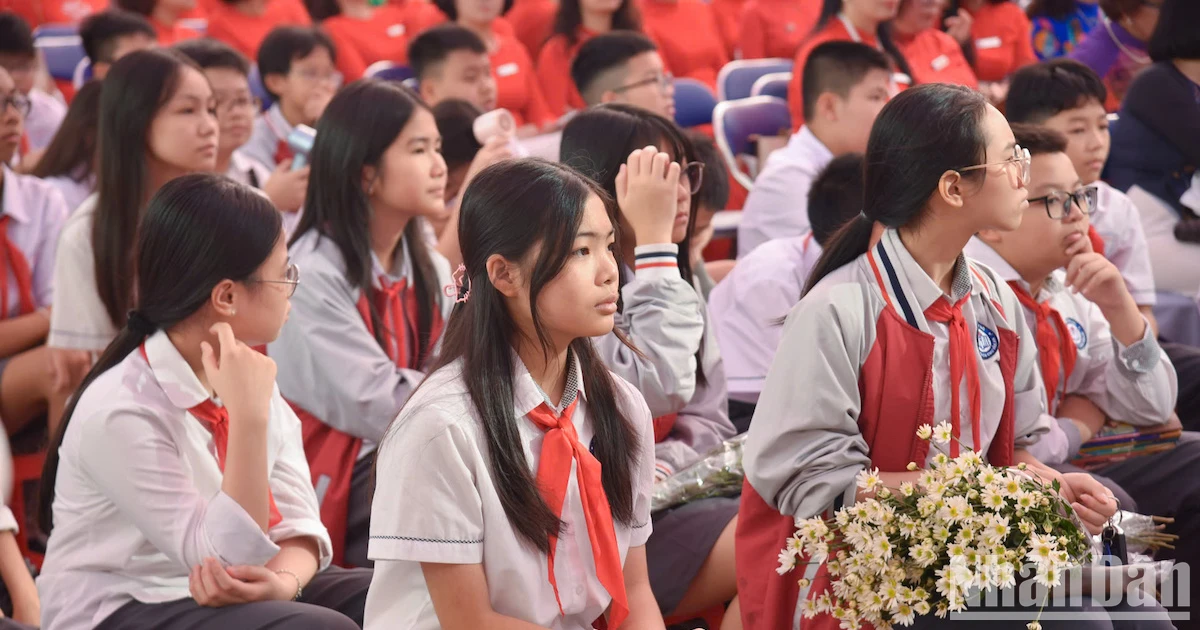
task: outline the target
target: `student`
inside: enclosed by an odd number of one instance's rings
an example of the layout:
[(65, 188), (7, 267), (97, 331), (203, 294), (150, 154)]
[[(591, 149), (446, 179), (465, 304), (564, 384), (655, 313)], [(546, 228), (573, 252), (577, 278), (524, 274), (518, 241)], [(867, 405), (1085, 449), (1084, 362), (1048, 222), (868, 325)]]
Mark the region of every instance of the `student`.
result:
[(252, 348), (276, 338), (289, 313), (288, 299), (300, 278), (288, 256), (279, 216), (269, 202), (248, 188), (213, 174), (193, 174), (168, 182), (150, 201), (137, 240), (137, 308), (91, 370), (68, 409), (46, 459), (38, 515), (43, 528), (51, 534), (38, 585), (44, 607), (43, 626), (56, 629), (225, 628), (357, 628), (361, 622), (370, 572), (328, 571), (331, 544), (319, 514), (302, 447), (299, 423), (274, 386), (275, 363)]
[[(704, 174), (686, 137), (672, 121), (634, 106), (610, 104), (582, 111), (565, 126), (560, 159), (600, 185), (618, 201), (623, 238), (616, 252), (621, 268), (621, 299), (614, 333), (595, 339), (595, 346), (608, 367), (640, 389), (655, 417), (655, 479), (662, 480), (686, 467), (736, 433), (727, 415), (724, 368), (691, 267), (690, 243), (696, 213), (692, 199)], [(694, 615), (735, 598), (737, 591), (731, 570), (733, 534), (738, 502), (728, 497), (699, 501), (655, 515), (655, 531), (647, 545), (651, 585), (664, 615)], [(652, 167), (667, 170), (667, 185), (633, 195), (631, 174)], [(631, 351), (622, 338), (639, 348), (640, 353)]]
[(820, 13), (820, 5), (815, 2), (798, 3), (785, 0), (748, 0), (740, 17), (740, 37), (737, 49), (742, 59), (779, 58), (792, 59), (803, 41), (812, 31)]
[[(978, 89), (978, 79), (964, 55), (960, 44), (952, 35), (939, 29), (942, 13), (940, 1), (931, 3), (924, 0), (901, 0), (896, 18), (892, 21), (892, 30), (896, 44), (913, 71), (914, 83), (946, 83), (962, 85)], [(969, 37), (969, 30), (965, 34)]]
[(442, 141), (442, 155), (447, 167), (447, 181), (445, 191), (445, 199), (450, 200), (458, 198), (463, 191), (463, 183), (472, 162), (482, 147), (473, 130), (474, 121), (484, 113), (467, 101), (456, 99), (446, 99), (433, 106), (432, 110)]
[(54, 289), (54, 260), (58, 237), (69, 212), (60, 193), (50, 184), (31, 176), (17, 174), (6, 165), (17, 149), (17, 138), (21, 137), (23, 117), (28, 110), (28, 101), (23, 98), (7, 71), (0, 67), (0, 416), (8, 435), (17, 434), (29, 423), (45, 413), (52, 396), (51, 380), (45, 378), (49, 352), (44, 344), (50, 325), (50, 310)]
[(1043, 125), (1059, 132), (1067, 138), (1066, 152), (1084, 184), (1096, 187), (1097, 203), (1089, 222), (1103, 241), (1103, 254), (1120, 270), (1129, 290), (1144, 314), (1153, 322), (1152, 308), (1156, 302), (1156, 282), (1153, 265), (1154, 255), (1148, 246), (1137, 208), (1126, 195), (1099, 179), (1110, 150), (1109, 123), (1105, 109), (1106, 90), (1099, 76), (1088, 67), (1072, 60), (1059, 59), (1021, 69), (1013, 75), (1005, 113), (1011, 122)]
[[(1058, 419), (1050, 432), (1029, 449), (1046, 464), (1062, 466), (1078, 455), (1079, 445), (1090, 440), (1108, 417), (1137, 426), (1154, 426), (1168, 421), (1176, 402), (1177, 383), (1174, 369), (1114, 264), (1090, 249), (1086, 233), (1089, 213), (1096, 209), (1096, 188), (1083, 182), (1067, 154), (1068, 138), (1048, 127), (1013, 124), (1017, 142), (1032, 152), (1030, 202), (1019, 229), (1010, 233), (984, 229), (967, 249), (974, 258), (988, 264), (1016, 293), (1037, 343), (1039, 363), (1046, 386), (1048, 412)], [(1188, 472), (1200, 461), (1200, 434), (1187, 431), (1171, 451), (1135, 457), (1093, 471), (1116, 482), (1132, 496), (1140, 512), (1176, 518), (1168, 529), (1181, 537), (1173, 550), (1164, 550), (1156, 556), (1194, 564), (1200, 551), (1200, 516), (1189, 507), (1200, 494), (1200, 486)]]
[(717, 74), (731, 60), (711, 5), (700, 0), (646, 0), (640, 3), (644, 31), (657, 43), (666, 66), (677, 76), (699, 80), (715, 91)]
[(845, 41), (830, 41), (817, 47), (807, 57), (803, 72), (803, 104), (805, 125), (791, 137), (785, 147), (772, 153), (747, 197), (738, 231), (738, 257), (742, 258), (764, 243), (776, 238), (799, 237), (809, 231), (807, 194), (812, 182), (835, 156), (865, 151), (872, 124), (889, 97), (890, 64), (883, 53), (866, 45)]
[(1150, 41), (1149, 51), (1155, 63), (1137, 76), (1126, 95), (1113, 136), (1113, 148), (1104, 176), (1115, 188), (1126, 191), (1138, 206), (1150, 249), (1158, 289), (1193, 294), (1200, 282), (1200, 247), (1194, 234), (1195, 214), (1180, 201), (1192, 182), (1192, 174), (1200, 169), (1200, 104), (1194, 96), (1200, 85), (1200, 30), (1193, 28), (1200, 18), (1200, 3), (1169, 0), (1163, 4), (1156, 30)]
[(441, 291), (450, 281), (449, 264), (426, 243), (425, 218), (444, 214), (445, 163), (438, 152), (440, 141), (432, 114), (410, 91), (391, 83), (364, 78), (338, 93), (318, 124), (305, 208), (290, 244), (291, 259), (305, 270), (305, 284), (295, 294), (289, 323), (267, 351), (280, 365), (278, 380), (282, 395), (295, 407), (304, 424), (306, 450), (316, 488), (320, 488), (322, 518), (334, 541), (334, 564), (366, 567), (372, 455), (387, 427), (424, 374), (453, 302)]
[(706, 302), (716, 283), (720, 283), (734, 264), (735, 260), (723, 260), (705, 261), (704, 251), (711, 242), (714, 231), (713, 221), (717, 213), (727, 209), (730, 193), (730, 176), (724, 160), (712, 139), (701, 131), (693, 130), (686, 134), (693, 148), (696, 162), (703, 164), (703, 174), (698, 190), (694, 195), (696, 210), (690, 252), (692, 267), (703, 298)]
[(387, 61), (400, 65), (406, 65), (409, 32), (406, 26), (407, 16), (403, 8), (385, 4), (378, 6), (368, 0), (310, 0), (309, 7), (313, 18), (330, 36), (338, 53), (338, 68), (348, 81), (354, 81), (362, 77), (367, 67), (379, 61)]
[(635, 106), (670, 119), (675, 115), (673, 76), (668, 72), (655, 44), (650, 38), (640, 33), (625, 31), (615, 31), (591, 39), (581, 46), (571, 66), (571, 77), (576, 89), (588, 106), (606, 103), (620, 103)]
[(196, 0), (116, 0), (115, 4), (120, 8), (143, 16), (149, 21), (156, 33), (158, 46), (168, 47), (182, 41), (202, 37), (200, 33), (180, 23), (180, 19), (196, 8)]
[[(517, 160), (485, 169), (466, 192), (459, 226), (465, 264), (456, 283), (459, 302), (437, 363), (389, 428), (380, 449), (370, 552), (377, 565), (368, 598), (366, 628), (495, 628), (502, 627), (589, 628), (598, 620), (613, 628), (664, 628), (647, 575), (647, 540), (651, 534), (650, 500), (654, 466), (651, 416), (636, 388), (609, 371), (588, 338), (612, 332), (618, 297), (618, 268), (613, 256), (616, 211), (612, 199), (591, 182), (566, 168), (538, 160)], [(662, 163), (654, 170), (628, 172), (631, 191), (663, 187)]]
[(730, 416), (741, 433), (747, 430), (766, 376), (781, 340), (783, 331), (780, 321), (800, 299), (811, 270), (834, 233), (862, 210), (862, 154), (851, 153), (832, 159), (814, 180), (807, 196), (807, 212), (812, 229), (804, 234), (771, 240), (740, 259), (725, 279), (713, 289), (709, 302), (713, 328), (726, 363), (727, 386), (730, 394)]
[(558, 117), (569, 111), (583, 109), (586, 105), (571, 81), (571, 64), (582, 45), (594, 36), (617, 30), (641, 31), (641, 19), (635, 0), (564, 0), (559, 4), (553, 34), (545, 43), (537, 57), (537, 72), (544, 97), (551, 112)]
[(261, 102), (252, 94), (249, 84), (249, 62), (234, 49), (216, 40), (206, 38), (181, 43), (175, 48), (197, 64), (203, 71), (213, 89), (218, 122), (220, 126), (216, 171), (224, 174), (234, 180), (262, 191), (283, 214), (284, 229), (289, 235), (299, 220), (299, 211), (303, 204), (309, 171), (308, 166), (292, 171), (290, 159), (277, 166), (274, 173), (240, 150), (250, 139), (256, 112), (261, 111)]
[(435, 4), (452, 21), (475, 34), (485, 44), (496, 86), (496, 107), (507, 109), (513, 114), (519, 128), (524, 127), (520, 135), (531, 135), (554, 121), (554, 115), (546, 105), (530, 54), (508, 28), (497, 28), (498, 23), (503, 23), (500, 17), (504, 10), (511, 6), (512, 0), (485, 2), (477, 2), (469, 0), (435, 0)]
[(514, 0), (511, 7), (503, 13), (504, 20), (512, 27), (513, 34), (526, 48), (532, 58), (536, 59), (540, 53), (542, 47), (552, 35), (559, 3), (554, 0)]
[(208, 13), (207, 35), (230, 45), (248, 58), (256, 58), (261, 46), (271, 32), (281, 27), (290, 26), (303, 27), (312, 25), (312, 21), (301, 0), (221, 0), (212, 4)]
[(1037, 62), (1032, 46), (1032, 23), (1015, 0), (951, 0), (947, 13), (951, 15), (958, 15), (959, 11), (964, 11), (971, 17), (970, 42), (966, 48), (973, 53), (969, 59), (985, 93), (993, 103), (1004, 102), (1008, 77), (1019, 68)]
[(90, 81), (78, 90), (55, 137), (40, 157), (30, 174), (52, 184), (61, 194), (70, 213), (96, 191), (96, 157), (100, 102), (102, 81)]
[(747, 0), (711, 0), (709, 4), (720, 31), (721, 39), (727, 56), (730, 60), (737, 58), (737, 48), (740, 38), (741, 17)]
[(0, 67), (7, 71), (20, 93), (30, 101), (31, 107), (25, 116), (25, 134), (18, 155), (22, 158), (48, 145), (66, 113), (66, 107), (62, 102), (40, 89), (34, 89), (38, 66), (38, 55), (29, 24), (16, 14), (8, 11), (0, 11)]
[[(888, 56), (894, 72), (892, 79), (900, 88), (913, 84), (913, 72), (893, 39), (890, 22), (896, 15), (898, 3), (892, 0), (824, 0), (821, 13), (813, 32), (805, 41), (795, 55), (794, 68), (805, 68), (808, 57), (821, 44), (831, 41), (850, 41), (876, 48)], [(792, 117), (793, 131), (798, 131), (805, 122), (803, 72), (793, 72), (793, 77), (788, 87), (789, 109)]]
[[(98, 153), (97, 192), (72, 213), (62, 230), (54, 266), (55, 291), (49, 339), (56, 389), (64, 401), (92, 364), (92, 356), (104, 349), (118, 334), (133, 303), (135, 268), (130, 256), (146, 202), (165, 182), (188, 173), (214, 170), (219, 128), (211, 110), (215, 106), (210, 85), (199, 69), (176, 52), (158, 50), (131, 52), (115, 64), (103, 84), (100, 100), (100, 120), (97, 137)], [(52, 429), (59, 417), (52, 406), (50, 418)]]
[(80, 26), (80, 35), (83, 47), (92, 67), (92, 74), (94, 79), (104, 79), (113, 63), (125, 55), (135, 51), (150, 48), (155, 45), (157, 35), (154, 29), (146, 19), (138, 14), (117, 9), (109, 9), (95, 14), (84, 20)]
[(265, 89), (274, 102), (270, 108), (256, 119), (250, 139), (243, 147), (245, 154), (272, 170), (295, 156), (286, 140), (296, 125), (315, 126), (317, 120), (342, 82), (342, 76), (336, 69), (336, 52), (330, 39), (325, 33), (314, 27), (286, 26), (273, 29), (263, 42), (257, 57), (258, 69)]
[(1146, 48), (1147, 43), (1155, 29), (1160, 13), (1161, 5), (1140, 0), (1105, 0), (1099, 4), (1104, 13), (1093, 37), (1086, 38), (1067, 56), (1087, 65), (1104, 79), (1109, 96), (1105, 104), (1107, 110), (1114, 111), (1118, 109), (1133, 78), (1152, 63)]
[(456, 24), (446, 24), (429, 29), (416, 37), (409, 46), (408, 55), (411, 66), (417, 79), (421, 97), (429, 106), (434, 106), (447, 99), (457, 99), (469, 102), (484, 113), (497, 108), (497, 86), (485, 44), (474, 32)]
[[(763, 386), (744, 451), (745, 481), (737, 540), (738, 573), (743, 619), (752, 628), (791, 628), (797, 604), (827, 588), (800, 588), (798, 574), (776, 575), (774, 558), (763, 555), (765, 549), (777, 550), (794, 531), (794, 518), (807, 518), (870, 495), (856, 492), (855, 476), (866, 467), (877, 467), (888, 486), (915, 479), (919, 472), (904, 472), (910, 460), (922, 465), (936, 453), (914, 435), (919, 425), (951, 421), (956, 438), (999, 467), (1026, 463), (1034, 474), (1063, 483), (1063, 493), (1094, 534), (1117, 508), (1106, 489), (1086, 475), (1060, 474), (1039, 463), (1026, 449), (1050, 428), (1032, 338), (1012, 290), (991, 271), (963, 256), (962, 250), (974, 233), (984, 229), (1014, 230), (1026, 208), (1028, 156), (1016, 143), (1004, 117), (978, 93), (963, 87), (932, 84), (905, 90), (884, 107), (873, 127), (865, 156), (863, 212), (834, 236), (810, 274), (805, 296), (788, 317), (777, 357)], [(963, 351), (968, 357), (960, 373), (944, 357)], [(836, 627), (828, 616), (805, 621), (805, 628)], [(871, 236), (876, 221), (886, 228), (875, 245)], [(803, 575), (811, 579), (818, 568), (814, 563)], [(950, 454), (958, 454), (957, 442), (951, 442)], [(909, 352), (887, 351), (904, 345)]]
[(1026, 10), (1033, 27), (1033, 47), (1039, 59), (1050, 59), (1070, 54), (1100, 23), (1100, 11), (1098, 0), (1033, 0)]

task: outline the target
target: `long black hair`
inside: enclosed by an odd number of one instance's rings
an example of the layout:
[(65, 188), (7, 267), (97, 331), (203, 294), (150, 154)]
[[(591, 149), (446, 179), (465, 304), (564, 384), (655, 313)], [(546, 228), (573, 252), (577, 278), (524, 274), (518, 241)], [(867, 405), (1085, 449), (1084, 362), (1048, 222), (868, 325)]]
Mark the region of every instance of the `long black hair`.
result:
[(177, 178), (164, 185), (149, 202), (136, 243), (137, 273), (137, 311), (141, 317), (125, 325), (86, 376), (67, 407), (51, 442), (44, 465), (37, 510), (38, 522), (47, 534), (53, 527), (53, 505), (60, 447), (77, 405), (89, 386), (102, 374), (120, 363), (153, 333), (148, 329), (169, 329), (197, 312), (210, 300), (213, 288), (224, 280), (243, 281), (251, 279), (270, 255), (282, 236), (281, 216), (268, 200), (255, 190), (216, 174), (192, 174)]
[[(561, 0), (557, 11), (553, 28), (553, 33), (563, 35), (571, 47), (578, 42), (578, 28), (583, 24), (581, 0)], [(640, 13), (635, 0), (622, 0), (621, 4), (612, 16), (612, 30), (642, 31), (642, 22)]]
[(134, 52), (115, 62), (102, 84), (97, 140), (98, 162), (97, 192), (98, 198), (92, 233), (96, 287), (110, 319), (118, 329), (125, 324), (126, 315), (133, 302), (135, 270), (133, 252), (139, 222), (151, 192), (146, 189), (151, 185), (147, 162), (147, 145), (150, 126), (159, 110), (171, 99), (179, 84), (185, 67), (200, 69), (180, 53), (167, 49), (154, 49)]
[[(892, 32), (893, 26), (890, 20), (880, 24), (875, 35), (877, 40), (882, 48), (892, 59), (899, 71), (909, 76), (911, 80), (915, 82), (915, 76), (906, 58), (895, 43)], [(843, 0), (823, 0), (822, 9), (813, 31), (814, 34), (820, 32), (828, 23), (832, 19), (841, 13), (843, 8)]]
[(90, 81), (77, 91), (58, 130), (31, 173), (34, 177), (45, 178), (63, 176), (78, 182), (88, 179), (94, 171), (96, 159), (97, 133), (102, 85), (100, 81)]
[[(489, 280), (486, 262), (493, 254), (519, 262), (541, 245), (529, 275), (529, 300), (535, 333), (544, 353), (554, 351), (535, 307), (542, 291), (560, 272), (568, 260), (589, 199), (594, 196), (602, 200), (616, 229), (616, 206), (612, 198), (592, 182), (566, 167), (533, 158), (503, 161), (478, 173), (463, 196), (458, 227), (470, 299), (454, 307), (434, 371), (461, 359), (464, 382), (486, 436), (491, 472), (506, 516), (519, 535), (544, 554), (550, 550), (549, 537), (559, 533), (563, 525), (541, 497), (523, 450), (513, 406), (513, 349), (521, 332), (506, 306), (505, 299)], [(602, 482), (614, 520), (630, 525), (634, 521), (632, 483), (639, 445), (637, 431), (623, 411), (614, 379), (587, 337), (572, 340), (568, 349), (580, 364), (583, 388), (587, 393), (587, 413), (595, 428), (593, 452), (602, 467)]]
[[(599, 184), (611, 198), (616, 198), (616, 177), (620, 168), (634, 150), (652, 145), (671, 154), (674, 159), (681, 163), (696, 161), (696, 151), (684, 132), (671, 120), (643, 109), (625, 104), (610, 103), (587, 109), (573, 117), (563, 130), (560, 148), (560, 161), (570, 166)], [(694, 276), (690, 253), (699, 198), (692, 194), (687, 234), (678, 246), (677, 260), (681, 275), (689, 284), (693, 284)], [(700, 384), (707, 383), (702, 367), (703, 345), (697, 353), (697, 379)], [(628, 280), (623, 264), (620, 275), (620, 283), (623, 288)], [(634, 246), (631, 240), (622, 239), (619, 243), (623, 249)], [(623, 299), (620, 304), (623, 311)]]
[[(311, 168), (304, 211), (292, 237), (292, 243), (311, 229), (334, 242), (345, 262), (347, 283), (369, 296), (374, 290), (374, 280), (370, 228), (371, 206), (362, 182), (362, 174), (367, 166), (379, 167), (386, 151), (400, 134), (418, 109), (427, 109), (421, 100), (408, 89), (391, 82), (364, 78), (349, 85), (333, 98), (318, 122), (316, 138), (310, 156)], [(410, 220), (397, 247), (406, 247), (413, 264), (414, 287), (418, 304), (418, 347), (414, 367), (427, 358), (436, 340), (432, 338), (434, 315), (439, 307), (439, 285), (435, 266), (423, 233), (421, 220)], [(386, 336), (407, 334), (403, 330), (393, 331), (382, 321), (374, 300), (367, 300), (371, 327), (381, 348), (387, 349)]]
[[(906, 89), (886, 104), (872, 127), (864, 160), (863, 212), (841, 228), (826, 245), (809, 278), (805, 294), (825, 276), (866, 253), (875, 221), (891, 228), (914, 225), (923, 218), (925, 207), (944, 173), (981, 163), (985, 160), (987, 141), (982, 126), (987, 110), (987, 100), (976, 91), (958, 85), (928, 84)], [(982, 180), (983, 174), (978, 169), (961, 173), (964, 179)]]

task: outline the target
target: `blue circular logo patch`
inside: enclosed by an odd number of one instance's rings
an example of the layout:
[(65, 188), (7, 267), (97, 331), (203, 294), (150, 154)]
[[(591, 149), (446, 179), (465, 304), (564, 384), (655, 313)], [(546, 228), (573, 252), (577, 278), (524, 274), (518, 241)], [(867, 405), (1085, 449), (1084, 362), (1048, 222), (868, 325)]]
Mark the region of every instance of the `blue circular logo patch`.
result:
[(1078, 349), (1083, 349), (1087, 344), (1087, 334), (1083, 326), (1077, 320), (1067, 317), (1065, 321), (1072, 340)]
[(999, 345), (997, 335), (983, 324), (977, 324), (977, 337), (976, 341), (978, 354), (985, 360), (992, 358), (996, 354)]

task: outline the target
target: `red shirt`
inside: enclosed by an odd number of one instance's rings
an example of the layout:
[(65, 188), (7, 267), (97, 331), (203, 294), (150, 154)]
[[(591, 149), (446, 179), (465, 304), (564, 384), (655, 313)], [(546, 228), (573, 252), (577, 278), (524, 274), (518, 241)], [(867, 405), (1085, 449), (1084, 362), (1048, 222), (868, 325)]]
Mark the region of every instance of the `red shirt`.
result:
[(645, 31), (658, 45), (665, 64), (675, 76), (692, 78), (703, 82), (715, 91), (717, 73), (731, 59), (725, 49), (713, 10), (710, 5), (698, 0), (642, 0), (641, 5)]
[(715, 16), (727, 56), (731, 59), (735, 57), (735, 53), (740, 41), (741, 21), (745, 6), (749, 3), (748, 0), (711, 0), (710, 5)]
[(977, 12), (972, 13), (973, 20), (971, 33), (975, 49), (975, 71), (979, 80), (993, 82), (1003, 80), (1019, 68), (1037, 62), (1032, 45), (1032, 25), (1025, 13), (1015, 2), (1007, 1), (996, 4), (986, 0)]
[(497, 49), (489, 54), (493, 74), (496, 80), (497, 94), (497, 107), (507, 109), (513, 114), (518, 126), (530, 123), (540, 127), (553, 122), (554, 118), (543, 97), (533, 62), (525, 48), (511, 33), (505, 33), (503, 29), (494, 29), (493, 33), (498, 43)]
[(25, 20), (32, 29), (44, 24), (65, 23), (76, 23), (94, 13), (102, 11), (107, 8), (109, 4), (108, 0), (0, 0), (0, 11), (8, 10), (13, 12)]
[(574, 44), (569, 44), (566, 36), (560, 34), (552, 36), (545, 44), (538, 55), (537, 72), (545, 102), (550, 112), (556, 117), (564, 114), (569, 110), (580, 110), (586, 107), (582, 97), (578, 92), (570, 74), (571, 65), (579, 49), (584, 43), (596, 34), (580, 26), (576, 33), (576, 40)]
[(157, 41), (160, 47), (169, 47), (179, 42), (198, 38), (202, 36), (199, 32), (181, 25), (177, 22), (172, 25), (167, 25), (151, 18), (149, 20), (157, 35)]
[(819, 2), (797, 2), (793, 0), (748, 0), (741, 17), (741, 34), (739, 48), (743, 59), (772, 58), (793, 58), (802, 43), (812, 32), (819, 17), (821, 6)]
[(256, 59), (259, 46), (273, 28), (286, 25), (305, 26), (311, 25), (311, 18), (300, 0), (270, 0), (263, 15), (253, 16), (242, 13), (232, 6), (223, 3), (212, 8), (209, 13), (208, 36), (226, 43), (251, 59)]
[(448, 18), (433, 3), (426, 0), (400, 0), (391, 4), (400, 8), (405, 12), (406, 35), (410, 40), (428, 28), (447, 22)]
[(402, 65), (407, 63), (407, 11), (398, 7), (386, 5), (375, 9), (370, 19), (362, 20), (342, 14), (323, 20), (322, 25), (336, 45), (338, 68), (348, 82), (360, 79), (367, 66), (379, 61), (389, 61)]
[(916, 84), (931, 83), (943, 83), (963, 85), (974, 89), (978, 88), (978, 81), (972, 68), (963, 55), (961, 46), (953, 37), (935, 28), (931, 28), (919, 33), (911, 39), (906, 41), (897, 36), (896, 41), (897, 46), (905, 58), (914, 75), (913, 79)]
[(526, 48), (532, 57), (539, 58), (540, 51), (543, 46), (552, 35), (558, 7), (556, 0), (514, 0), (514, 6), (503, 16), (511, 24), (517, 38)]

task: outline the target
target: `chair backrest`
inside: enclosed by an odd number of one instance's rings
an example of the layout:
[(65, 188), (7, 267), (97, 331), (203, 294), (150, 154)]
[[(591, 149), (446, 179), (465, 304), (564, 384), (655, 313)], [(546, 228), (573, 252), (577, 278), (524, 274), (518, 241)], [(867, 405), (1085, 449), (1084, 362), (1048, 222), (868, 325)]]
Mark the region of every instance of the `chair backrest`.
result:
[(366, 68), (364, 75), (376, 79), (403, 82), (415, 76), (414, 73), (410, 67), (396, 64), (392, 61), (377, 61)]
[(73, 74), (72, 83), (73, 87), (77, 90), (93, 77), (93, 68), (90, 60), (86, 57), (79, 61)]
[(47, 23), (41, 25), (34, 29), (33, 34), (35, 40), (46, 37), (77, 35), (78, 31), (77, 25), (69, 23)]
[(714, 136), (718, 147), (736, 181), (749, 191), (754, 179), (739, 167), (738, 156), (752, 155), (751, 139), (756, 136), (774, 136), (791, 129), (790, 115), (786, 100), (768, 96), (758, 96), (732, 101), (724, 101), (717, 104), (713, 113)]
[(751, 89), (751, 96), (770, 96), (787, 100), (787, 94), (788, 86), (792, 79), (792, 72), (779, 72), (763, 75), (757, 79)]
[(263, 111), (268, 110), (275, 101), (267, 91), (260, 73), (256, 64), (251, 64), (251, 68), (248, 76), (248, 80), (251, 92), (254, 96), (260, 99)]
[(698, 80), (687, 78), (679, 78), (674, 81), (675, 120), (678, 125), (684, 128), (710, 124), (713, 120), (713, 110), (717, 103), (716, 98), (706, 84)]
[(82, 44), (81, 38), (75, 34), (67, 35), (49, 35), (36, 38), (35, 45), (42, 55), (49, 73), (54, 79), (72, 82), (76, 68), (80, 61), (86, 57)]
[(778, 58), (769, 59), (737, 60), (728, 63), (720, 70), (717, 79), (717, 96), (719, 101), (734, 100), (751, 96), (752, 88), (759, 77), (767, 74), (792, 71), (793, 60)]

